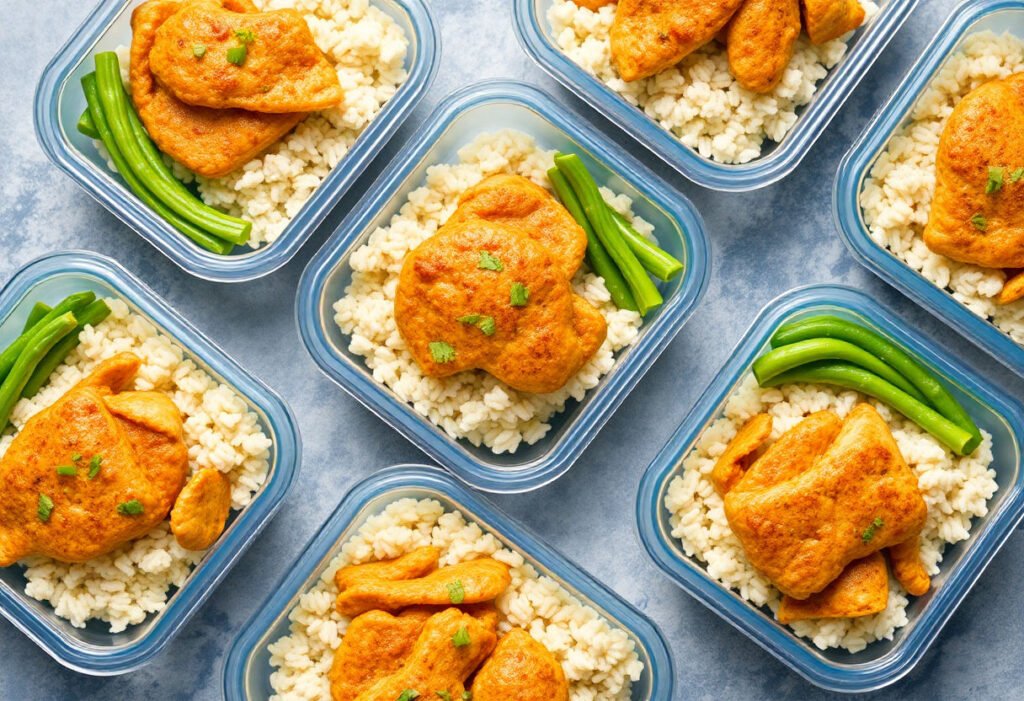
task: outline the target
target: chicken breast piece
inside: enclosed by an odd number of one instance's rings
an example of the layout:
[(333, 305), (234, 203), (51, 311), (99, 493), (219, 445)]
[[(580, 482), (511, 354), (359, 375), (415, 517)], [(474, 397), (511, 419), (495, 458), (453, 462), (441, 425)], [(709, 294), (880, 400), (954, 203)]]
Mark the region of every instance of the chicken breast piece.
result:
[(754, 492), (763, 490), (796, 477), (813, 465), (815, 461), (824, 454), (841, 430), (843, 423), (836, 414), (830, 411), (822, 411), (810, 415), (784, 434), (764, 452), (735, 485), (735, 490), (741, 492)]
[[(562, 263), (520, 229), (474, 217), (447, 225), (405, 257), (395, 297), (395, 316), (399, 331), (424, 374), (444, 378), (469, 369), (483, 369), (519, 391), (544, 394), (562, 388), (598, 350), (606, 338), (606, 323), (598, 311), (574, 293)], [(512, 292), (518, 286), (524, 294), (523, 304), (513, 305)]]
[(870, 404), (860, 404), (852, 410), (831, 446), (806, 470), (762, 490), (742, 489), (742, 482), (725, 497), (725, 513), (750, 562), (784, 594), (802, 600), (826, 588), (850, 562), (906, 540), (920, 532), (928, 512), (917, 485), (917, 479), (904, 460), (886, 422)]
[(921, 560), (920, 553), (920, 537), (916, 535), (906, 541), (892, 546), (888, 549), (894, 576), (909, 594), (913, 596), (923, 596), (930, 588), (930, 578)]
[(738, 10), (744, 0), (620, 0), (610, 34), (610, 44), (613, 61), (622, 80), (630, 82), (649, 77), (675, 65), (691, 53), (715, 38)]
[(1012, 270), (1007, 271), (1007, 279), (997, 299), (999, 304), (1008, 304), (1018, 300), (1024, 297), (1024, 271)]
[(454, 699), (460, 699), (465, 689), (464, 682), (496, 646), (496, 633), (472, 616), (453, 608), (431, 617), (426, 623), (409, 656), (399, 670), (379, 680), (356, 697), (356, 701), (395, 701), (407, 690), (418, 691), (422, 698), (445, 691)]
[(504, 592), (512, 582), (508, 566), (491, 558), (483, 558), (439, 569), (421, 578), (392, 581), (369, 579), (359, 579), (349, 585), (336, 599), (336, 610), (344, 616), (355, 616), (373, 609), (394, 611), (420, 605), (449, 606), (453, 604), (468, 605), (492, 601)]
[[(963, 98), (950, 115), (940, 139), (937, 155), (935, 193), (923, 239), (930, 250), (958, 261), (993, 268), (1024, 268), (1024, 178), (1013, 183), (1012, 176), (1016, 169), (1024, 167), (1024, 72), (983, 84)], [(992, 177), (997, 175), (1000, 185), (990, 184)]]
[[(254, 158), (275, 143), (305, 117), (307, 113), (269, 114), (238, 110), (211, 109), (189, 105), (179, 100), (157, 83), (150, 68), (149, 57), (157, 29), (170, 17), (181, 9), (182, 3), (172, 0), (148, 0), (133, 10), (131, 54), (129, 75), (131, 95), (139, 116), (151, 138), (160, 150), (194, 173), (207, 177), (220, 177), (230, 173)], [(237, 11), (256, 11), (247, 0), (225, 0), (224, 6)]]
[(0, 566), (7, 566), (29, 555), (41, 555), (65, 562), (85, 562), (145, 534), (166, 517), (186, 480), (188, 461), (180, 412), (168, 396), (158, 392), (113, 392), (123, 387), (138, 369), (141, 360), (132, 354), (122, 354), (100, 364), (94, 373), (50, 406), (32, 417), (13, 441), (0, 463)]
[(194, 473), (178, 496), (171, 512), (170, 526), (177, 543), (185, 549), (195, 551), (205, 550), (214, 544), (223, 532), (231, 508), (231, 482), (228, 476), (213, 468), (204, 468)]
[(712, 470), (710, 478), (717, 492), (721, 495), (728, 493), (742, 478), (747, 468), (747, 461), (769, 438), (772, 432), (773, 420), (769, 414), (758, 414), (743, 425), (718, 459)]
[(441, 552), (439, 548), (432, 546), (424, 546), (413, 550), (398, 558), (348, 566), (340, 569), (336, 572), (334, 581), (339, 592), (345, 591), (354, 582), (366, 580), (383, 580), (392, 581), (419, 578), (431, 573), (437, 569)]
[[(336, 72), (318, 47), (303, 16), (294, 9), (239, 13), (224, 9), (215, 1), (197, 1), (186, 4), (159, 26), (149, 56), (150, 67), (160, 84), (178, 99), (190, 105), (218, 109), (241, 109), (264, 113), (295, 113), (317, 111), (337, 106), (344, 97)], [(197, 57), (193, 49), (202, 46), (203, 54)]]
[(888, 603), (889, 579), (885, 558), (877, 552), (849, 564), (838, 577), (823, 590), (803, 600), (797, 600), (787, 596), (783, 596), (776, 618), (782, 625), (801, 620), (818, 619), (853, 618), (871, 615), (884, 611)]
[(574, 0), (578, 6), (594, 11), (598, 11), (602, 7), (613, 4), (617, 0)]
[(792, 58), (802, 29), (799, 0), (745, 0), (728, 25), (726, 32), (727, 54), (731, 71), (742, 86), (757, 93), (768, 93), (775, 89), (781, 81)]
[(813, 44), (822, 44), (842, 36), (860, 27), (865, 22), (866, 14), (860, 0), (801, 0), (803, 7), (804, 25)]
[(472, 694), (474, 701), (569, 701), (569, 688), (563, 669), (552, 653), (543, 645), (535, 640), (523, 629), (515, 628), (501, 638), (492, 654), (477, 672), (472, 685)]

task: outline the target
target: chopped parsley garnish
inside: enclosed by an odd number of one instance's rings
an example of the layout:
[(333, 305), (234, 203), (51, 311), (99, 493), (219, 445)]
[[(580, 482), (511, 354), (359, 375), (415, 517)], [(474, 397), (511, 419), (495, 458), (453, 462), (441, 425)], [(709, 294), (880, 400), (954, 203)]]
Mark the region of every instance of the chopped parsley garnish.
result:
[(529, 298), (529, 290), (522, 282), (514, 282), (511, 287), (510, 294), (510, 304), (514, 307), (521, 307), (526, 306)]
[(471, 701), (472, 697), (472, 692), (467, 690), (462, 692), (461, 697), (462, 701)]
[(988, 167), (988, 178), (985, 191), (987, 195), (995, 194), (1003, 188), (1005, 170), (1001, 167)]
[(143, 504), (137, 499), (133, 499), (122, 503), (117, 506), (117, 512), (122, 515), (129, 516), (135, 516), (143, 514), (144, 510)]
[(91, 480), (95, 478), (100, 471), (103, 458), (101, 455), (94, 455), (91, 459), (89, 465), (88, 479)]
[(452, 637), (452, 642), (455, 647), (459, 648), (464, 647), (469, 645), (471, 641), (467, 626), (461, 626), (457, 632)]
[(76, 476), (78, 472), (77, 467), (73, 465), (63, 465), (56, 468), (56, 474), (63, 476)]
[(54, 507), (54, 503), (48, 495), (41, 493), (38, 495), (37, 510), (37, 516), (40, 521), (44, 523), (49, 521)]
[(235, 47), (227, 49), (227, 61), (237, 66), (241, 66), (245, 61), (247, 54), (247, 49), (245, 45)]
[(866, 543), (870, 542), (873, 538), (877, 530), (883, 527), (884, 523), (882, 519), (878, 517), (876, 517), (865, 531), (861, 534), (862, 541)]
[(465, 599), (465, 592), (463, 584), (460, 579), (446, 585), (450, 602), (455, 605), (462, 604)]
[(1010, 176), (1011, 183), (1016, 183), (1021, 180), (1024, 176), (1024, 167), (1016, 169)]
[(202, 44), (196, 44), (192, 46), (192, 53), (195, 58), (200, 59), (204, 56), (207, 50), (206, 46)]
[(429, 350), (432, 358), (435, 363), (444, 364), (449, 363), (454, 361), (456, 357), (456, 351), (449, 343), (442, 341), (435, 341), (428, 344)]
[(251, 29), (239, 29), (241, 30), (236, 30), (235, 35), (238, 40), (243, 44), (248, 45), (255, 41), (255, 35)]
[(420, 693), (413, 689), (405, 689), (400, 694), (396, 701), (412, 701), (420, 697)]
[(973, 215), (969, 222), (979, 231), (984, 231), (987, 229), (988, 223), (987, 219), (980, 213)]
[(447, 691), (435, 691), (436, 695), (443, 701), (452, 701), (452, 695)]
[(475, 326), (487, 336), (492, 336), (496, 331), (496, 324), (494, 318), (490, 316), (475, 314), (463, 316), (456, 319), (461, 323)]
[(72, 456), (72, 461), (77, 463), (77, 462), (81, 461), (83, 456), (79, 453), (73, 453)]
[(503, 265), (499, 259), (493, 255), (485, 251), (481, 251), (478, 266), (479, 269), (499, 272), (503, 270)]

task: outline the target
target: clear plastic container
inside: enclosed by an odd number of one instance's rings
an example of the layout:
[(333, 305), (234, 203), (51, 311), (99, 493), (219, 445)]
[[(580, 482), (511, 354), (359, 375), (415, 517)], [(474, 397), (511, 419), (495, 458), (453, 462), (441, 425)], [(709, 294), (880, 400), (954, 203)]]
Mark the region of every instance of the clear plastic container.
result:
[(958, 52), (967, 38), (982, 31), (1009, 32), (1024, 38), (1024, 3), (1019, 0), (970, 0), (957, 8), (887, 103), (878, 113), (843, 160), (835, 184), (833, 203), (835, 218), (848, 247), (860, 263), (958, 331), (1017, 374), (1024, 376), (1024, 348), (990, 322), (980, 317), (872, 239), (859, 202), (860, 194), (875, 162), (886, 148), (895, 132), (906, 124), (917, 101), (950, 56)]
[(689, 179), (702, 186), (719, 191), (748, 191), (765, 187), (789, 175), (798, 165), (916, 6), (919, 0), (879, 0), (881, 10), (868, 25), (858, 30), (850, 42), (847, 54), (819, 85), (811, 102), (800, 110), (797, 122), (780, 144), (766, 142), (762, 156), (746, 164), (724, 164), (702, 156), (687, 146), (653, 119), (573, 61), (559, 49), (547, 16), (553, 0), (513, 0), (514, 23), (521, 43), (526, 51), (543, 69)]
[(79, 83), (82, 76), (92, 71), (92, 56), (131, 43), (130, 13), (143, 0), (102, 0), (45, 68), (35, 94), (34, 117), (37, 139), (49, 159), (110, 211), (188, 273), (204, 279), (222, 282), (241, 282), (265, 276), (288, 263), (418, 103), (435, 77), (440, 54), (439, 33), (423, 0), (375, 0), (371, 3), (396, 19), (410, 41), (406, 64), (408, 78), (274, 242), (255, 250), (240, 246), (231, 255), (219, 255), (206, 251), (184, 237), (139, 200), (116, 173), (111, 172), (90, 139), (76, 131), (77, 120), (87, 106)]
[(111, 634), (107, 624), (91, 620), (84, 629), (75, 628), (66, 620), (55, 615), (51, 606), (26, 596), (23, 570), (16, 566), (0, 568), (0, 612), (61, 665), (89, 675), (123, 674), (147, 664), (178, 632), (212, 592), (277, 511), (297, 472), (300, 455), (300, 435), (288, 405), (273, 391), (242, 368), (133, 275), (111, 259), (87, 252), (70, 251), (52, 254), (32, 262), (17, 272), (0, 293), (0, 346), (6, 346), (18, 335), (35, 300), (54, 302), (73, 292), (91, 290), (103, 297), (120, 297), (136, 312), (144, 315), (185, 350), (186, 357), (243, 397), (272, 441), (270, 470), (266, 481), (249, 506), (233, 515), (219, 543), (200, 562), (182, 588), (173, 593), (163, 610), (121, 633)]
[(233, 644), (225, 664), (224, 691), (226, 701), (255, 701), (271, 697), (270, 677), (272, 670), (267, 646), (289, 632), (288, 614), (297, 604), (301, 596), (315, 585), (345, 542), (371, 517), (381, 512), (390, 503), (401, 498), (436, 499), (448, 510), (458, 510), (470, 521), (478, 523), (485, 532), (491, 532), (507, 547), (518, 552), (544, 576), (552, 578), (583, 603), (592, 607), (613, 626), (623, 629), (634, 642), (644, 669), (641, 679), (633, 684), (632, 701), (671, 701), (674, 683), (673, 663), (665, 640), (655, 624), (609, 589), (546, 544), (543, 539), (517, 523), (476, 493), (465, 488), (438, 468), (415, 465), (400, 465), (382, 470), (354, 487), (274, 589), (274, 593), (264, 601)]
[[(906, 322), (862, 293), (849, 288), (823, 285), (796, 289), (771, 302), (758, 317), (688, 417), (650, 465), (642, 479), (637, 500), (637, 519), (642, 542), (650, 556), (674, 582), (784, 663), (816, 686), (840, 692), (863, 692), (884, 687), (900, 679), (918, 663), (980, 575), (1024, 516), (1024, 477), (1021, 472), (1022, 405), (946, 353), (938, 344), (910, 329)], [(880, 640), (855, 655), (844, 650), (822, 651), (774, 620), (769, 610), (756, 607), (710, 576), (701, 562), (686, 555), (679, 540), (673, 537), (664, 500), (671, 480), (681, 472), (681, 463), (700, 435), (722, 413), (726, 400), (749, 370), (754, 359), (769, 348), (768, 339), (783, 323), (822, 313), (838, 315), (872, 327), (910, 350), (942, 378), (982, 429), (993, 435), (993, 464), (999, 488), (988, 504), (989, 514), (974, 521), (969, 540), (945, 548), (940, 574), (933, 578), (930, 593), (912, 599), (907, 611), (910, 623), (896, 631), (893, 641)]]
[[(492, 492), (520, 492), (536, 489), (558, 478), (568, 469), (613, 412), (687, 320), (705, 291), (709, 273), (709, 248), (702, 221), (692, 204), (645, 168), (543, 92), (520, 83), (497, 81), (466, 87), (443, 102), (421, 130), (408, 141), (412, 146), (391, 164), (307, 266), (300, 283), (297, 304), (298, 325), (303, 342), (321, 369), (344, 389), (442, 465), (473, 486)], [(455, 440), (374, 379), (361, 358), (348, 351), (349, 340), (333, 321), (333, 303), (342, 297), (351, 279), (349, 257), (379, 226), (385, 226), (406, 201), (409, 192), (423, 184), (426, 171), (432, 164), (457, 161), (457, 151), (479, 134), (510, 128), (532, 135), (542, 147), (578, 152), (598, 182), (633, 198), (635, 212), (654, 224), (660, 246), (684, 262), (685, 270), (676, 280), (660, 285), (666, 304), (646, 319), (637, 342), (617, 355), (616, 367), (579, 403), (571, 402), (563, 412), (551, 418), (552, 430), (534, 446), (522, 445), (517, 453), (500, 455), (464, 440)]]

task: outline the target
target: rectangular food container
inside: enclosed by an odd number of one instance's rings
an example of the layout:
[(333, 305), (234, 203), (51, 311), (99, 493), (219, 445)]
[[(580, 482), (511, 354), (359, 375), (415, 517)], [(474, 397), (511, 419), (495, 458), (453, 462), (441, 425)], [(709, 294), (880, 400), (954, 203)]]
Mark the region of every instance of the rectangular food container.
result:
[[(705, 291), (709, 273), (709, 249), (702, 221), (692, 204), (636, 161), (541, 91), (521, 83), (497, 81), (470, 86), (448, 97), (409, 143), (414, 146), (389, 165), (382, 176), (310, 262), (301, 278), (297, 303), (298, 324), (302, 340), (318, 365), (330, 378), (442, 465), (472, 486), (492, 492), (522, 492), (538, 488), (563, 475), (690, 316)], [(564, 412), (552, 418), (552, 429), (544, 439), (511, 455), (496, 455), (485, 447), (474, 447), (467, 441), (453, 439), (372, 377), (361, 358), (348, 351), (349, 340), (333, 321), (332, 304), (342, 296), (351, 279), (350, 255), (400, 210), (410, 192), (423, 184), (427, 169), (433, 164), (457, 161), (457, 151), (479, 134), (511, 128), (533, 136), (542, 147), (578, 152), (598, 182), (634, 198), (634, 211), (656, 226), (660, 246), (685, 263), (685, 271), (672, 282), (659, 285), (666, 303), (646, 319), (637, 343), (620, 353), (615, 368), (579, 403), (570, 403)]]
[(658, 627), (639, 611), (572, 562), (544, 543), (543, 539), (517, 523), (483, 498), (437, 468), (417, 465), (400, 465), (382, 470), (355, 486), (345, 497), (326, 523), (274, 589), (274, 593), (264, 602), (233, 644), (225, 665), (224, 694), (227, 701), (255, 701), (271, 697), (270, 677), (272, 670), (267, 646), (289, 631), (288, 614), (298, 603), (301, 596), (315, 585), (345, 542), (370, 518), (379, 513), (390, 503), (403, 498), (436, 499), (448, 510), (459, 510), (467, 520), (478, 523), (485, 532), (493, 533), (506, 547), (519, 552), (540, 574), (556, 581), (584, 604), (593, 607), (606, 620), (625, 631), (634, 643), (644, 670), (641, 679), (633, 684), (632, 701), (672, 701), (674, 682), (673, 664), (668, 647)]
[(800, 110), (799, 119), (780, 144), (767, 143), (761, 157), (745, 164), (724, 164), (702, 156), (684, 144), (657, 122), (577, 64), (560, 50), (546, 16), (553, 0), (513, 0), (514, 23), (520, 42), (528, 54), (548, 73), (692, 181), (710, 189), (735, 192), (755, 190), (781, 180), (796, 168), (918, 3), (918, 0), (879, 0), (880, 12), (850, 40), (848, 53), (820, 84), (811, 102)]
[(0, 346), (6, 346), (18, 335), (35, 300), (56, 301), (71, 293), (92, 289), (100, 297), (119, 297), (183, 348), (188, 359), (243, 397), (273, 442), (268, 478), (249, 506), (234, 514), (216, 546), (204, 557), (183, 586), (172, 595), (163, 610), (121, 633), (111, 634), (103, 622), (90, 621), (83, 630), (56, 616), (49, 604), (32, 599), (24, 593), (25, 582), (21, 567), (0, 568), (0, 612), (60, 664), (79, 672), (99, 676), (122, 674), (146, 665), (182, 628), (272, 518), (295, 477), (300, 457), (300, 437), (289, 407), (274, 391), (248, 373), (137, 278), (112, 260), (92, 253), (73, 251), (48, 255), (25, 266), (0, 290)]
[(886, 148), (895, 132), (907, 124), (912, 110), (925, 90), (950, 57), (959, 51), (970, 36), (985, 31), (1008, 32), (1024, 37), (1024, 3), (1019, 0), (969, 0), (957, 8), (915, 65), (909, 71), (903, 82), (848, 153), (840, 166), (834, 187), (833, 208), (835, 219), (847, 246), (861, 264), (951, 326), (1017, 374), (1024, 376), (1024, 348), (986, 319), (981, 318), (871, 238), (859, 201), (861, 191), (876, 161)]
[(410, 41), (406, 63), (407, 79), (274, 242), (255, 250), (238, 246), (238, 253), (220, 255), (204, 250), (178, 232), (130, 192), (119, 175), (110, 171), (90, 139), (77, 131), (76, 121), (87, 106), (79, 83), (82, 76), (92, 71), (92, 56), (131, 43), (130, 12), (143, 0), (102, 0), (45, 68), (35, 93), (34, 120), (38, 142), (50, 160), (110, 211), (189, 274), (216, 282), (242, 282), (265, 276), (286, 264), (299, 250), (334, 205), (343, 196), (423, 96), (435, 76), (440, 52), (439, 33), (423, 0), (375, 0), (371, 3), (396, 19)]
[[(1024, 435), (1022, 406), (922, 335), (909, 329), (906, 322), (856, 289), (825, 285), (799, 288), (774, 300), (762, 311), (697, 405), (645, 472), (637, 497), (637, 518), (641, 539), (647, 552), (674, 582), (785, 664), (816, 686), (839, 692), (865, 692), (894, 683), (914, 667), (1024, 515), (1024, 479), (1020, 467), (1021, 440)], [(663, 504), (670, 482), (682, 469), (682, 463), (703, 431), (722, 414), (727, 399), (750, 369), (754, 359), (769, 349), (769, 338), (784, 323), (823, 313), (837, 315), (876, 329), (916, 355), (944, 380), (978, 425), (993, 436), (993, 464), (999, 488), (989, 503), (989, 514), (975, 521), (969, 539), (946, 548), (939, 575), (932, 579), (932, 591), (913, 600), (907, 610), (910, 624), (896, 631), (893, 641), (876, 641), (857, 654), (835, 649), (824, 652), (775, 621), (769, 610), (757, 608), (707, 574), (704, 564), (686, 555), (679, 540), (672, 536), (669, 513)]]

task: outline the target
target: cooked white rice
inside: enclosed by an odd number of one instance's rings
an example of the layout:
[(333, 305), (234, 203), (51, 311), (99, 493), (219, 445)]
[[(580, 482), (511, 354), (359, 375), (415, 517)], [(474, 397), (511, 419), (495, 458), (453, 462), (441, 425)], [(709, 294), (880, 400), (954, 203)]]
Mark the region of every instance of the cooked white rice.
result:
[[(612, 62), (609, 35), (616, 11), (616, 4), (604, 6), (596, 12), (579, 6), (572, 0), (553, 0), (547, 15), (556, 45), (572, 60), (650, 117), (702, 157), (725, 163), (747, 163), (760, 157), (766, 141), (781, 142), (797, 121), (799, 109), (812, 100), (819, 84), (846, 54), (849, 36), (817, 46), (812, 45), (804, 34), (798, 41), (794, 56), (779, 86), (769, 94), (761, 95), (744, 89), (730, 73), (726, 54), (722, 44), (712, 42), (689, 56), (676, 66), (650, 78), (628, 83), (620, 78)], [(871, 0), (861, 0), (870, 21), (878, 12), (879, 6)]]
[(271, 684), (275, 692), (272, 701), (330, 701), (328, 671), (350, 620), (335, 611), (333, 604), (338, 593), (332, 578), (342, 566), (398, 557), (418, 547), (433, 545), (440, 548), (442, 566), (490, 556), (511, 566), (512, 586), (496, 601), (501, 617), (499, 635), (515, 627), (524, 628), (558, 658), (569, 682), (571, 701), (625, 701), (631, 698), (631, 683), (639, 680), (644, 667), (627, 632), (614, 627), (552, 579), (540, 575), (521, 554), (504, 547), (500, 540), (455, 510), (447, 512), (437, 500), (405, 498), (388, 504), (380, 513), (370, 518), (341, 548), (314, 587), (301, 596), (297, 605), (289, 614), (289, 633), (270, 644)]
[[(829, 409), (844, 417), (857, 404), (868, 400), (887, 421), (909, 467), (917, 474), (919, 487), (929, 510), (921, 536), (921, 560), (931, 576), (937, 575), (945, 546), (968, 539), (973, 519), (988, 513), (988, 501), (998, 489), (992, 468), (991, 438), (986, 432), (982, 443), (972, 456), (958, 458), (927, 433), (885, 405), (851, 391), (836, 391), (827, 386), (795, 385), (769, 389), (760, 388), (752, 374), (746, 377), (727, 401), (723, 416), (714, 421), (699, 437), (691, 453), (683, 460), (682, 473), (671, 481), (664, 505), (671, 513), (672, 536), (680, 539), (686, 554), (705, 564), (708, 574), (758, 607), (766, 606), (776, 613), (781, 599), (779, 591), (750, 565), (724, 514), (723, 501), (710, 482), (711, 469), (739, 428), (755, 414), (767, 412), (773, 417), (773, 441), (811, 413)], [(891, 575), (888, 608), (877, 615), (849, 619), (797, 621), (790, 626), (796, 634), (809, 639), (820, 649), (841, 648), (856, 653), (878, 639), (892, 639), (895, 631), (908, 624), (908, 595)]]
[[(404, 66), (410, 41), (394, 18), (366, 0), (252, 0), (262, 10), (295, 9), (303, 13), (318, 46), (336, 69), (345, 97), (340, 107), (311, 114), (269, 150), (227, 176), (211, 179), (195, 176), (177, 164), (172, 164), (178, 177), (187, 183), (195, 179), (202, 199), (212, 206), (253, 223), (249, 246), (255, 248), (274, 242), (334, 167), (339, 164), (360, 135), (408, 77)], [(129, 47), (119, 47), (118, 52), (125, 81), (129, 62)]]
[(874, 164), (860, 195), (860, 205), (872, 239), (980, 317), (988, 319), (1018, 343), (1024, 343), (1024, 300), (1001, 306), (996, 300), (1006, 280), (1003, 271), (956, 262), (929, 250), (922, 237), (928, 218), (936, 182), (935, 167), (938, 144), (947, 119), (961, 99), (980, 85), (1024, 70), (1024, 40), (1008, 33), (1001, 36), (983, 31), (968, 38), (961, 51), (951, 56), (924, 92), (911, 113), (908, 123), (893, 135), (886, 149)]
[[(350, 257), (354, 277), (343, 298), (334, 305), (336, 323), (349, 338), (349, 351), (363, 357), (375, 380), (392, 389), (399, 398), (455, 438), (463, 438), (478, 446), (483, 444), (497, 454), (515, 452), (522, 443), (534, 444), (550, 431), (549, 418), (562, 410), (569, 399), (581, 400), (615, 365), (615, 353), (636, 341), (642, 321), (638, 313), (616, 308), (601, 278), (582, 269), (573, 281), (575, 291), (596, 306), (608, 322), (607, 340), (586, 365), (560, 391), (544, 395), (517, 392), (484, 371), (465, 372), (448, 378), (424, 377), (398, 331), (394, 316), (394, 298), (404, 256), (435, 233), (454, 211), (461, 193), (486, 177), (499, 173), (516, 173), (548, 187), (547, 171), (553, 166), (554, 151), (544, 151), (526, 134), (509, 130), (482, 135), (459, 151), (459, 163), (433, 165), (428, 171), (425, 185), (410, 193), (408, 200), (388, 226), (377, 229)], [(651, 224), (632, 215), (630, 198), (602, 190), (607, 202), (628, 217), (640, 233), (651, 235)]]
[[(102, 361), (122, 352), (132, 352), (144, 361), (131, 389), (145, 391), (154, 390), (166, 393), (184, 414), (184, 438), (188, 447), (190, 468), (213, 467), (228, 475), (232, 484), (232, 508), (238, 511), (249, 504), (266, 479), (272, 442), (263, 431), (257, 416), (231, 388), (218, 382), (184, 356), (182, 348), (159, 332), (146, 318), (134, 312), (121, 299), (107, 299), (112, 314), (103, 322), (82, 332), (80, 344), (55, 371), (47, 385), (32, 399), (22, 399), (14, 408), (11, 419), (13, 427), (0, 440), (0, 457), (7, 451), (16, 434), (31, 416), (51, 405)], [(193, 566), (202, 560), (206, 552), (182, 550), (170, 532), (167, 520), (145, 536), (122, 546), (107, 555), (79, 564), (66, 564), (42, 557), (24, 559), (27, 595), (53, 605), (55, 614), (82, 628), (91, 619), (106, 621), (114, 634), (144, 621), (148, 614), (163, 610), (173, 587), (182, 587)]]

